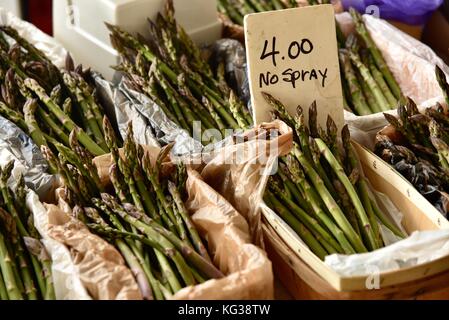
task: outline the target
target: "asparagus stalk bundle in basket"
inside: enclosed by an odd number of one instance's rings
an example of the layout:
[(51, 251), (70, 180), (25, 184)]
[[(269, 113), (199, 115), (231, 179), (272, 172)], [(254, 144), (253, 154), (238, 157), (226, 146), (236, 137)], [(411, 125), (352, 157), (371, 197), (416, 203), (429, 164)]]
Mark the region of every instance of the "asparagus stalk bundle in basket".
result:
[[(397, 111), (398, 117), (388, 114), (383, 114), (390, 125), (376, 135), (376, 153), (389, 163), (412, 183), (417, 189), (422, 194), (440, 211), (446, 216), (449, 209), (449, 146), (449, 110), (440, 104), (420, 112), (412, 100), (408, 99), (407, 103), (399, 107)], [(436, 77), (442, 89), (447, 104), (449, 105), (449, 86), (444, 73), (437, 65), (436, 70)]]
[(234, 129), (251, 126), (252, 120), (250, 113), (246, 107), (231, 90), (225, 80), (224, 64), (220, 64), (215, 73), (208, 64), (200, 49), (192, 40), (175, 20), (172, 0), (166, 0), (165, 15), (159, 14), (155, 21), (149, 21), (150, 39), (144, 39), (141, 35), (134, 36), (115, 26), (107, 25), (111, 32), (111, 42), (122, 58), (122, 62), (116, 69), (123, 72), (127, 85), (134, 90), (145, 94), (158, 104), (168, 117), (182, 128), (198, 137), (202, 132), (195, 131), (194, 121), (201, 121), (201, 129), (219, 129), (223, 134), (226, 128)]
[(326, 130), (317, 126), (317, 109), (314, 103), (309, 110), (309, 127), (305, 127), (303, 110), (298, 107), (296, 116), (291, 116), (281, 102), (264, 92), (265, 99), (274, 109), (274, 116), (282, 120), (294, 129), (294, 148), (288, 156), (280, 159), (279, 171), (277, 175), (270, 178), (265, 197), (266, 202), (301, 238), (320, 259), (332, 253), (349, 254), (361, 253), (378, 249), (384, 246), (379, 225), (383, 225), (399, 237), (406, 237), (381, 209), (375, 197), (371, 194), (369, 184), (365, 177), (358, 157), (351, 143), (348, 127), (344, 126), (341, 133), (342, 142), (338, 137), (337, 128), (331, 117), (328, 117)]
[(8, 182), (15, 162), (11, 161), (2, 169), (0, 169), (0, 300), (23, 300), (21, 299), (33, 300), (42, 299), (51, 300), (55, 299), (55, 294), (52, 277), (51, 260), (44, 246), (40, 241), (40, 237), (38, 232), (34, 226), (32, 213), (26, 207), (26, 198), (25, 182), (22, 175), (18, 180), (16, 190), (11, 190), (8, 186)]
[(0, 73), (1, 87), (0, 102), (0, 115), (14, 123), (30, 136), (38, 146), (45, 145), (55, 150), (61, 146), (69, 147), (69, 133), (75, 128), (80, 141), (92, 154), (99, 155), (109, 152), (102, 129), (103, 110), (97, 99), (90, 70), (83, 70), (81, 65), (75, 68), (71, 57), (67, 55), (66, 70), (60, 71), (45, 54), (19, 35), (16, 30), (8, 26), (1, 26), (0, 31)]
[(119, 151), (116, 137), (108, 119), (104, 118), (104, 128), (106, 144), (111, 151), (112, 165), (108, 171), (113, 188), (110, 192), (101, 184), (97, 169), (93, 164), (93, 155), (80, 144), (75, 129), (69, 136), (70, 148), (62, 148), (57, 158), (48, 147), (42, 145), (42, 152), (46, 158), (60, 173), (65, 186), (64, 200), (73, 208), (73, 216), (87, 224), (91, 231), (106, 239), (120, 251), (129, 267), (133, 272), (143, 297), (147, 299), (167, 299), (184, 287), (201, 283), (211, 278), (219, 278), (224, 276), (212, 263), (208, 254), (183, 202), (186, 195), (186, 169), (180, 164), (173, 174), (167, 177), (162, 175), (162, 163), (168, 152), (168, 147), (159, 155), (156, 164), (152, 163), (148, 154), (144, 152), (143, 147), (135, 143), (131, 124), (124, 142), (123, 155)]

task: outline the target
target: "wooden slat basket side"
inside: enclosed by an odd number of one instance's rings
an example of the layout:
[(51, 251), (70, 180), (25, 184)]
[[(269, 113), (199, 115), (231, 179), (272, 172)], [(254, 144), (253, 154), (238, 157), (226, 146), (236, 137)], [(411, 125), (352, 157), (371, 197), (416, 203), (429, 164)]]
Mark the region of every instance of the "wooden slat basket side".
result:
[[(388, 272), (384, 272), (379, 275), (380, 290), (375, 290), (374, 293), (367, 289), (367, 279), (369, 282), (369, 276), (343, 277), (339, 275), (315, 256), (286, 223), (281, 220), (269, 207), (263, 206), (262, 211), (266, 225), (270, 227), (287, 247), (290, 255), (286, 255), (289, 262), (295, 258), (312, 270), (313, 274), (318, 275), (332, 292), (341, 292), (347, 295), (352, 292), (356, 295), (363, 293), (369, 296), (388, 295), (381, 292), (394, 292), (393, 288), (409, 286), (416, 282), (421, 284), (422, 280), (432, 277), (445, 276), (449, 277), (449, 255), (434, 261), (409, 268)], [(376, 190), (389, 196), (392, 201), (403, 214), (403, 225), (409, 233), (418, 230), (432, 230), (449, 228), (449, 222), (404, 178), (381, 159), (360, 145), (354, 143), (355, 148), (359, 155), (365, 173), (371, 184)], [(303, 277), (303, 267), (299, 268), (299, 263), (293, 267), (294, 273)], [(276, 261), (282, 261), (279, 257), (273, 263), (276, 269)], [(312, 286), (316, 291), (317, 287)], [(295, 296), (295, 292), (290, 292)], [(323, 285), (321, 282), (318, 287)]]
[(272, 261), (274, 273), (294, 299), (303, 300), (379, 300), (406, 299), (431, 300), (449, 300), (449, 272), (444, 272), (417, 280), (398, 285), (390, 286), (379, 289), (354, 291), (337, 291), (325, 280), (321, 277), (308, 265), (295, 254), (281, 239), (270, 225), (266, 222), (263, 226), (265, 242), (265, 248), (269, 258)]

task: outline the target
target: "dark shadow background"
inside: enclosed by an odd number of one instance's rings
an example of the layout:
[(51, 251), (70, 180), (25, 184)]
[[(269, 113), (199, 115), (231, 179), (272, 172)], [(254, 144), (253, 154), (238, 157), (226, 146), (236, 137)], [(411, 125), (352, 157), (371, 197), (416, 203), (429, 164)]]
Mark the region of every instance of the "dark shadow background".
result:
[(428, 22), (424, 29), (422, 38), (423, 42), (432, 47), (437, 54), (449, 65), (449, 0), (445, 0), (443, 5), (439, 11), (435, 12), (431, 18)]
[(22, 0), (21, 3), (23, 15), (24, 19), (32, 23), (45, 32), (51, 35), (52, 33), (52, 0)]

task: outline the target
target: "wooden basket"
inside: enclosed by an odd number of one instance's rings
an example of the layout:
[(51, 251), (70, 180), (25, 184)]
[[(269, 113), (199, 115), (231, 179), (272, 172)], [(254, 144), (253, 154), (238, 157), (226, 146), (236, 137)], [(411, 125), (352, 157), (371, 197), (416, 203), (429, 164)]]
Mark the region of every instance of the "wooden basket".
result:
[[(368, 290), (366, 284), (369, 280), (367, 276), (344, 277), (339, 275), (316, 256), (299, 238), (273, 211), (263, 208), (262, 212), (265, 220), (264, 230), (268, 255), (273, 263), (274, 270), (291, 294), (297, 299), (376, 299), (411, 298), (421, 296), (430, 292), (439, 294), (431, 297), (449, 299), (449, 255), (433, 261), (413, 267), (382, 273), (379, 276), (380, 289)], [(386, 163), (371, 152), (358, 144), (353, 144), (360, 158), (366, 176), (376, 190), (389, 196), (391, 200), (404, 215), (403, 225), (408, 233), (418, 230), (432, 230), (449, 228), (449, 222), (405, 179)]]

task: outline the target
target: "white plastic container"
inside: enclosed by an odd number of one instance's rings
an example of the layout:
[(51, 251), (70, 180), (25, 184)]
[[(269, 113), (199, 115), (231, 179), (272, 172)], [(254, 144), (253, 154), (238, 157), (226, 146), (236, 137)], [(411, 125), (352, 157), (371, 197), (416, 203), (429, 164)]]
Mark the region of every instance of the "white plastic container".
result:
[[(89, 66), (102, 73), (110, 81), (115, 71), (109, 67), (118, 64), (118, 55), (111, 45), (109, 39), (109, 33), (104, 23), (105, 22), (122, 27), (126, 31), (134, 33), (138, 32), (145, 36), (147, 35), (148, 25), (147, 18), (154, 19), (158, 12), (162, 12), (165, 0), (58, 0), (53, 2), (53, 18), (54, 36), (73, 56), (77, 62)], [(198, 44), (208, 44), (220, 38), (222, 26), (217, 17), (215, 1), (205, 0), (174, 0), (177, 20), (186, 30)]]
[(22, 18), (22, 10), (21, 1), (17, 0), (0, 0), (0, 7), (1, 7), (12, 13), (16, 16), (20, 18)]

